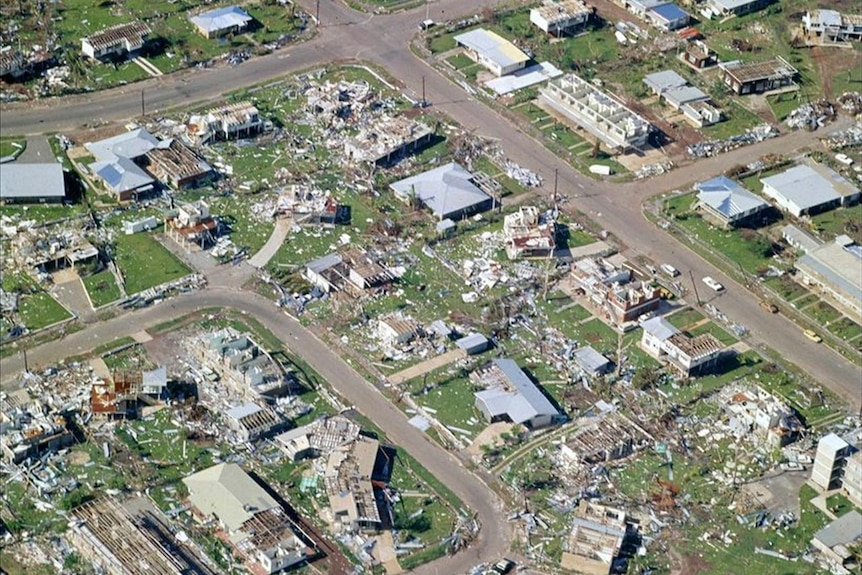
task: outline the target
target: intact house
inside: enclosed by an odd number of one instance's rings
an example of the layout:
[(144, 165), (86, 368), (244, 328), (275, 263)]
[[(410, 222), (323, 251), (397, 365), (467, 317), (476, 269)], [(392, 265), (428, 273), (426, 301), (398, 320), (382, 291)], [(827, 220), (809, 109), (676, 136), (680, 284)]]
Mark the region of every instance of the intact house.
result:
[(646, 75), (643, 82), (670, 107), (683, 113), (687, 121), (697, 127), (715, 124), (722, 119), (722, 112), (711, 103), (711, 97), (696, 87), (690, 86), (684, 78), (674, 71), (667, 70)]
[(490, 210), (494, 207), (494, 199), (489, 193), (495, 189), (489, 178), (483, 174), (472, 174), (457, 163), (452, 162), (416, 175), (397, 181), (390, 185), (396, 197), (406, 202), (418, 201), (425, 205), (439, 219), (460, 220), (475, 214)]
[(38, 163), (33, 164), (14, 162), (0, 163), (0, 201), (4, 204), (17, 204), (58, 203), (64, 201), (66, 197), (65, 177), (62, 165), (58, 162)]
[(325, 293), (339, 292), (343, 291), (349, 294), (358, 296), (363, 293), (381, 289), (394, 281), (395, 275), (375, 260), (369, 253), (356, 249), (350, 249), (341, 254), (329, 254), (308, 263), (303, 271), (303, 277), (316, 287)]
[(719, 68), (722, 70), (724, 83), (735, 93), (741, 95), (762, 93), (787, 87), (793, 85), (799, 74), (798, 70), (779, 55), (770, 60), (756, 62), (744, 63), (738, 60), (719, 64)]
[(547, 214), (543, 214), (535, 206), (524, 206), (517, 211), (504, 217), (503, 231), (506, 251), (509, 259), (534, 258), (552, 257), (556, 246), (556, 222)]
[(429, 126), (405, 116), (397, 116), (381, 120), (377, 120), (373, 125), (361, 128), (357, 134), (344, 142), (344, 151), (347, 162), (365, 163), (384, 166), (390, 165), (405, 156), (421, 149), (430, 143), (434, 135), (433, 129)]
[(858, 41), (862, 40), (862, 15), (856, 14), (844, 14), (833, 10), (822, 9), (806, 12), (802, 19), (806, 32), (821, 37), (824, 42), (839, 42)]
[(857, 245), (845, 234), (832, 241), (815, 248), (798, 258), (794, 266), (797, 271), (797, 280), (830, 300), (857, 322), (862, 322), (862, 272), (862, 246)]
[(707, 0), (707, 17), (716, 16), (722, 18), (734, 15), (738, 16), (757, 11), (762, 9), (770, 4), (773, 0)]
[(607, 575), (612, 572), (614, 560), (619, 556), (626, 539), (632, 535), (624, 511), (592, 502), (587, 499), (581, 499), (572, 524), (572, 529), (565, 542), (561, 560), (561, 565), (564, 569), (587, 575)]
[(543, 428), (560, 422), (563, 417), (543, 393), (521, 369), (513, 359), (496, 359), (487, 365), (472, 372), (469, 377), (474, 384), (485, 389), (474, 393), (476, 407), (484, 416), (489, 423), (500, 421), (509, 421), (516, 424), (522, 424), (531, 429)]
[(83, 145), (97, 160), (86, 167), (120, 201), (136, 199), (141, 195), (151, 193), (159, 182), (179, 188), (194, 186), (211, 178), (213, 174), (212, 168), (179, 141), (173, 139), (159, 140), (142, 127), (116, 136), (95, 142), (88, 142)]
[(286, 421), (281, 418), (275, 411), (268, 407), (259, 405), (253, 402), (248, 402), (230, 409), (225, 412), (228, 425), (234, 433), (237, 440), (241, 442), (251, 442), (268, 436), (276, 432), (282, 427), (286, 425)]
[(273, 574), (303, 562), (315, 555), (315, 551), (306, 543), (307, 537), (293, 521), (274, 497), (235, 463), (221, 463), (189, 476), (182, 480), (188, 490), (188, 500), (194, 517), (202, 523), (216, 527), (218, 538), (231, 546), (256, 573)]
[(690, 20), (689, 14), (673, 3), (663, 3), (648, 10), (646, 16), (655, 28), (666, 32), (676, 30), (687, 26)]
[(625, 152), (631, 149), (638, 149), (646, 147), (652, 127), (649, 122), (587, 81), (574, 74), (568, 74), (550, 82), (540, 90), (540, 99), (556, 111), (597, 137), (612, 149)]
[(545, 33), (558, 38), (567, 35), (571, 35), (580, 30), (584, 29), (594, 13), (594, 8), (587, 6), (582, 0), (546, 0), (543, 4), (530, 10), (530, 21)]
[(23, 55), (20, 50), (15, 49), (10, 46), (3, 46), (0, 50), (0, 77), (11, 78), (17, 78), (23, 76), (27, 70), (27, 66)]
[(217, 107), (209, 110), (203, 114), (197, 114), (190, 116), (186, 126), (186, 133), (190, 141), (196, 144), (205, 144), (215, 140), (229, 140), (254, 136), (264, 129), (265, 122), (261, 118), (258, 110), (251, 102), (243, 101)]
[(172, 239), (185, 249), (189, 250), (196, 246), (204, 249), (215, 241), (218, 229), (218, 221), (210, 213), (208, 204), (202, 200), (194, 202), (181, 204), (179, 208), (164, 210), (165, 233)]
[(82, 53), (90, 58), (98, 60), (133, 57), (143, 49), (152, 31), (148, 25), (142, 22), (137, 21), (108, 27), (81, 40), (81, 47)]
[(503, 76), (524, 68), (530, 59), (525, 53), (509, 41), (494, 32), (483, 29), (476, 29), (453, 37), (458, 46), (463, 46), (468, 56), (486, 68), (498, 77)]
[(190, 22), (194, 25), (198, 32), (207, 38), (216, 38), (244, 32), (253, 20), (251, 16), (239, 7), (235, 6), (229, 6), (200, 13), (198, 15), (189, 17)]
[(812, 546), (823, 554), (832, 567), (831, 573), (842, 575), (848, 575), (858, 572), (859, 564), (859, 557), (849, 549), (862, 542), (862, 515), (857, 510), (853, 509), (830, 523), (826, 527), (815, 533), (811, 542)]
[(760, 180), (763, 185), (762, 193), (775, 202), (778, 207), (796, 217), (824, 212), (840, 206), (847, 206), (860, 202), (860, 189), (829, 167), (807, 159), (802, 163), (783, 172)]
[(287, 431), (276, 436), (273, 440), (292, 462), (297, 462), (309, 458), (316, 458), (330, 453), (336, 449), (349, 444), (358, 439), (361, 430), (359, 426), (346, 417), (338, 415), (339, 416), (324, 416), (306, 425)]
[(695, 184), (695, 188), (698, 192), (697, 199), (697, 208), (707, 220), (726, 229), (747, 224), (760, 217), (770, 208), (769, 204), (758, 196), (750, 192), (738, 183), (723, 175)]
[(197, 349), (198, 358), (204, 366), (216, 373), (228, 384), (233, 386), (236, 390), (253, 398), (271, 399), (289, 393), (294, 381), (292, 374), (286, 373), (278, 363), (247, 334), (240, 334), (230, 327), (202, 337)]
[(657, 310), (661, 300), (659, 289), (641, 281), (634, 280), (630, 269), (619, 266), (607, 258), (597, 257), (595, 258), (584, 258), (573, 263), (571, 271), (571, 277), (575, 287), (583, 293), (599, 314), (614, 324), (622, 324), (634, 321), (642, 315)]
[(642, 323), (643, 334), (640, 345), (647, 353), (659, 361), (663, 361), (682, 376), (687, 377), (708, 372), (716, 366), (723, 358), (725, 351), (725, 346), (711, 334), (707, 333), (696, 336), (691, 336), (680, 331), (662, 317), (654, 317)]
[(590, 346), (579, 348), (572, 353), (572, 358), (580, 371), (591, 377), (595, 377), (603, 375), (611, 371), (613, 363), (610, 360)]
[(698, 71), (714, 66), (718, 63), (717, 53), (711, 49), (703, 42), (699, 40), (695, 40), (686, 44), (685, 50), (682, 56), (683, 61), (688, 65)]
[(348, 444), (337, 447), (329, 453), (323, 475), (324, 484), (329, 501), (330, 521), (334, 532), (376, 531), (392, 524), (391, 510), (383, 491), (391, 473), (392, 458), (386, 456), (378, 440), (361, 435)]

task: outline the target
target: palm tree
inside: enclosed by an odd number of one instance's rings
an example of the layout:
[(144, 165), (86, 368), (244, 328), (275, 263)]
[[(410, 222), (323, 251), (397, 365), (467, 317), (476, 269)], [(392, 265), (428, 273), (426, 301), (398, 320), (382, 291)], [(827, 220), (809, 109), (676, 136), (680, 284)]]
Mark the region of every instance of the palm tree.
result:
[(70, 70), (70, 75), (75, 89), (79, 88), (81, 80), (87, 76), (87, 66), (83, 56), (79, 50), (73, 45), (65, 45), (63, 49), (63, 60)]

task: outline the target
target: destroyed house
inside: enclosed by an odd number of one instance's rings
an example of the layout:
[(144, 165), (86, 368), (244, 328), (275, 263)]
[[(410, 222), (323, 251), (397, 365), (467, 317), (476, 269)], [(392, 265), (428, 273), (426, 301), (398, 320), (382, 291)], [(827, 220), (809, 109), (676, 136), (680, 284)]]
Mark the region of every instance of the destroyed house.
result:
[(456, 163), (452, 162), (396, 182), (390, 185), (396, 197), (406, 202), (416, 199), (426, 206), (439, 219), (459, 220), (492, 209), (494, 201), (488, 192), (488, 187), (485, 180), (471, 173)]
[(608, 575), (612, 570), (614, 560), (618, 557), (629, 532), (625, 511), (597, 504), (582, 498), (572, 524), (572, 529), (565, 543), (560, 565), (565, 569), (588, 575)]
[(14, 49), (10, 46), (5, 46), (0, 49), (0, 77), (7, 77), (16, 78), (24, 74), (26, 70), (26, 64), (22, 53), (18, 50)]
[(641, 347), (654, 358), (663, 361), (681, 375), (686, 377), (707, 372), (718, 364), (724, 355), (725, 346), (711, 334), (705, 333), (694, 337), (680, 331), (662, 317), (654, 317), (640, 324), (643, 330), (641, 342)]
[(317, 287), (325, 293), (344, 291), (355, 295), (367, 290), (371, 290), (385, 286), (393, 281), (394, 277), (390, 271), (377, 262), (366, 252), (353, 249), (340, 254), (329, 254), (306, 264), (303, 275), (311, 284)]
[(757, 62), (745, 63), (738, 60), (719, 64), (723, 74), (723, 81), (734, 92), (741, 95), (762, 93), (786, 87), (793, 85), (800, 72), (779, 55), (770, 60)]
[(79, 235), (72, 233), (46, 234), (27, 247), (19, 246), (19, 254), (26, 263), (40, 272), (50, 273), (56, 270), (68, 267), (74, 268), (79, 265), (84, 265), (94, 262), (99, 254), (99, 250)]
[(207, 38), (216, 38), (245, 31), (253, 19), (250, 15), (240, 8), (236, 6), (228, 6), (200, 13), (198, 15), (189, 17), (190, 21), (201, 34)]
[(413, 320), (400, 314), (391, 314), (380, 318), (377, 322), (377, 330), (378, 338), (384, 343), (388, 345), (393, 345), (404, 344), (417, 337), (420, 333), (420, 325)]
[(380, 457), (381, 449), (377, 440), (360, 435), (354, 442), (336, 448), (329, 454), (323, 477), (335, 529), (352, 531), (377, 530), (385, 524), (391, 524), (391, 518), (386, 516), (388, 512), (388, 506), (382, 492), (385, 487), (385, 479), (390, 473), (388, 459)]
[(67, 422), (65, 417), (58, 413), (46, 415), (40, 406), (33, 402), (25, 389), (21, 389), (4, 393), (0, 406), (0, 446), (3, 458), (17, 465), (28, 458), (36, 458), (45, 453), (54, 452), (73, 443), (75, 438), (66, 426)]
[(195, 517), (203, 522), (216, 524), (222, 539), (234, 548), (257, 573), (274, 574), (306, 560), (314, 554), (313, 549), (306, 544), (307, 536), (296, 526), (276, 500), (260, 485), (235, 463), (221, 463), (182, 479), (188, 490), (188, 499)]
[(642, 148), (646, 146), (652, 127), (646, 120), (629, 109), (618, 101), (575, 74), (568, 74), (560, 78), (551, 81), (540, 90), (540, 99), (556, 111), (594, 135), (612, 149), (619, 149), (624, 152), (632, 148)]
[(142, 379), (139, 372), (115, 372), (109, 380), (95, 383), (91, 386), (90, 403), (90, 410), (94, 417), (115, 418), (133, 418), (137, 417), (140, 405), (138, 396), (141, 390)]
[(29, 204), (42, 203), (55, 203), (62, 202), (66, 196), (65, 178), (62, 164), (57, 162), (24, 164), (16, 162), (0, 163), (0, 201), (4, 204), (12, 204), (25, 203)]
[(227, 140), (250, 137), (257, 134), (263, 130), (264, 122), (261, 118), (258, 110), (251, 102), (243, 101), (214, 108), (201, 115), (191, 115), (187, 125), (187, 133), (192, 142), (199, 144), (204, 144), (214, 140)]
[(780, 448), (798, 439), (803, 431), (804, 427), (795, 412), (780, 399), (757, 386), (745, 386), (735, 385), (723, 389), (719, 395), (722, 408), (728, 418), (728, 427), (731, 434), (738, 438), (753, 436), (758, 444), (764, 443), (773, 448)]
[(241, 391), (248, 392), (253, 396), (268, 398), (284, 394), (289, 391), (292, 376), (284, 372), (279, 364), (267, 353), (247, 334), (240, 334), (229, 328), (204, 337), (200, 350), (201, 360), (229, 383)]
[(359, 426), (343, 416), (325, 416), (306, 425), (290, 430), (278, 435), (273, 439), (276, 443), (292, 461), (299, 461), (306, 458), (312, 458), (327, 455), (336, 449), (351, 443), (358, 438), (361, 430)]
[(147, 528), (151, 521), (137, 519), (124, 507), (111, 497), (100, 497), (77, 506), (69, 512), (69, 528), (67, 535), (74, 546), (92, 565), (97, 566), (104, 572), (113, 575), (136, 575), (145, 573), (149, 575), (183, 575), (189, 572), (175, 556), (175, 550), (164, 545), (162, 539), (153, 535)]
[(615, 413), (610, 413), (579, 429), (565, 439), (560, 445), (560, 455), (563, 461), (570, 465), (592, 465), (622, 459), (652, 443), (652, 437), (637, 424), (622, 415)]
[(538, 208), (531, 206), (523, 206), (517, 212), (504, 216), (504, 224), (503, 231), (507, 254), (510, 259), (552, 257), (556, 245), (556, 224), (552, 219), (539, 212)]
[(404, 116), (398, 116), (385, 119), (378, 119), (373, 125), (360, 128), (359, 133), (344, 142), (344, 152), (348, 162), (365, 163), (384, 166), (391, 165), (402, 157), (417, 151), (429, 143), (434, 135), (433, 129), (425, 124)]
[(245, 442), (255, 441), (275, 432), (286, 423), (274, 411), (268, 407), (249, 402), (230, 409), (225, 412), (228, 424), (240, 441)]
[(94, 59), (104, 59), (110, 57), (133, 55), (144, 47), (152, 31), (148, 25), (140, 21), (111, 26), (81, 40), (82, 51), (84, 55)]
[(760, 215), (769, 208), (769, 204), (758, 196), (750, 192), (738, 183), (722, 175), (694, 185), (698, 192), (697, 199), (697, 208), (708, 220), (725, 228), (741, 225)]
[(632, 282), (632, 271), (619, 265), (610, 258), (597, 257), (578, 260), (572, 265), (571, 277), (575, 286), (581, 291), (597, 309), (602, 311), (605, 318), (616, 324), (620, 324), (636, 320), (639, 316), (657, 309), (660, 303), (660, 290), (644, 282)]
[(690, 66), (698, 70), (705, 69), (718, 63), (717, 54), (714, 50), (712, 50), (702, 41), (697, 40), (692, 42), (687, 43), (683, 57), (683, 60)]
[(857, 546), (862, 540), (862, 515), (855, 508), (834, 520), (821, 530), (815, 533), (811, 543), (814, 548), (821, 552), (826, 559), (833, 565), (832, 573), (848, 574), (858, 570), (859, 558), (851, 549)]
[(165, 230), (169, 237), (186, 249), (198, 244), (202, 249), (214, 242), (218, 229), (218, 221), (210, 214), (208, 204), (201, 199), (196, 202), (183, 204), (177, 209), (165, 210)]
[(545, 33), (558, 37), (573, 33), (584, 28), (595, 10), (588, 6), (581, 0), (546, 0), (542, 5), (530, 10), (530, 21)]
[(509, 74), (523, 68), (530, 59), (525, 53), (509, 41), (494, 32), (483, 29), (476, 29), (455, 36), (454, 39), (457, 45), (464, 47), (466, 55), (499, 77)]
[(532, 429), (536, 429), (555, 424), (560, 420), (560, 413), (543, 393), (512, 359), (495, 359), (489, 364), (472, 372), (469, 377), (473, 383), (485, 389), (474, 393), (476, 407), (484, 416), (488, 422), (507, 421), (517, 424), (522, 424)]
[(837, 42), (858, 41), (862, 40), (862, 14), (844, 14), (834, 10), (821, 9), (807, 12), (802, 19), (805, 30), (810, 34), (814, 34), (821, 37), (825, 42)]
[(292, 217), (294, 223), (298, 225), (313, 224), (333, 225), (340, 222), (339, 204), (332, 196), (329, 191), (325, 192), (302, 185), (291, 185), (280, 193), (272, 213), (273, 217), (288, 215)]
[(179, 141), (174, 139), (161, 141), (159, 145), (144, 154), (141, 159), (141, 166), (160, 181), (176, 189), (182, 189), (196, 186), (210, 179), (214, 174), (212, 168), (194, 152)]

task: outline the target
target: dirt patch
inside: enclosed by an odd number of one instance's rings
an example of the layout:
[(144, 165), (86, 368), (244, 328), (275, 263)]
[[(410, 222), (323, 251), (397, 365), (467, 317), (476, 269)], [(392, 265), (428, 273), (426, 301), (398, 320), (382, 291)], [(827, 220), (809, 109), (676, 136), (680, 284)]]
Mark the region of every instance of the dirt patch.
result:
[(69, 454), (69, 464), (73, 466), (83, 466), (90, 462), (91, 458), (89, 453), (81, 451), (74, 451)]
[(696, 575), (705, 572), (711, 565), (701, 557), (696, 555), (683, 555), (671, 547), (668, 551), (672, 564), (671, 575)]
[[(825, 98), (830, 100), (842, 94), (833, 92), (832, 81), (840, 74), (847, 74), (853, 71), (857, 71), (862, 63), (862, 56), (857, 50), (816, 46), (811, 49), (812, 58), (817, 67), (822, 87), (822, 92)], [(862, 89), (862, 86), (854, 89)]]

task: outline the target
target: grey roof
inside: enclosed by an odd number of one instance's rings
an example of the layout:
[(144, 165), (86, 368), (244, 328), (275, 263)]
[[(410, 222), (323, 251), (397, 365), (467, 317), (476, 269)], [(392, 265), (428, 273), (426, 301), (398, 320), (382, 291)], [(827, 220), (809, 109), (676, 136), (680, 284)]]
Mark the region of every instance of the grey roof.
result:
[(237, 420), (241, 419), (262, 411), (261, 407), (254, 403), (249, 402), (242, 405), (229, 409), (226, 414), (229, 418)]
[(755, 195), (733, 180), (722, 175), (706, 181), (698, 183), (694, 186), (699, 192), (698, 197), (699, 201), (709, 206), (729, 219), (733, 219), (736, 215), (758, 209), (766, 208), (768, 204), (761, 198)]
[(816, 171), (810, 166), (802, 164), (793, 167), (779, 174), (761, 179), (768, 194), (767, 186), (797, 206), (803, 211), (841, 198), (833, 183)]
[(480, 346), (488, 344), (488, 339), (482, 334), (473, 332), (455, 341), (456, 346), (461, 349), (468, 350)]
[(649, 74), (643, 78), (644, 83), (653, 90), (658, 93), (663, 93), (671, 89), (687, 86), (687, 80), (675, 71), (671, 70), (665, 70)]
[(501, 67), (507, 67), (514, 64), (528, 61), (529, 57), (512, 43), (493, 32), (483, 29), (476, 29), (454, 37), (456, 42), (480, 54)]
[(243, 523), (259, 512), (278, 507), (278, 503), (239, 466), (234, 463), (222, 463), (196, 473), (182, 480), (189, 490), (189, 499), (194, 506), (206, 515), (216, 515), (229, 532), (237, 531)]
[(821, 9), (815, 12), (818, 14), (820, 23), (825, 26), (836, 27), (840, 27), (842, 24), (842, 16), (838, 11), (826, 9)]
[(458, 164), (453, 162), (391, 184), (391, 188), (401, 197), (410, 197), (414, 194), (430, 209), (439, 217), (457, 216), (461, 212), (488, 201), (490, 197), (472, 182), (472, 174)]
[(862, 537), (862, 515), (854, 509), (839, 518), (833, 521), (814, 535), (813, 537), (829, 548), (854, 542)]
[(662, 341), (663, 341), (674, 335), (680, 331), (661, 316), (651, 318), (643, 322), (641, 326), (644, 332), (648, 333)]
[(732, 11), (740, 7), (757, 2), (759, 0), (710, 0), (710, 3), (724, 10), (728, 11)]
[(167, 372), (165, 366), (161, 366), (153, 370), (143, 372), (142, 377), (142, 384), (144, 388), (164, 388), (167, 384)]
[(856, 246), (844, 247), (833, 242), (819, 247), (801, 256), (795, 264), (798, 269), (804, 272), (813, 272), (823, 277), (834, 288), (843, 292), (857, 301), (858, 306), (862, 300), (862, 257)]
[(666, 100), (677, 107), (680, 107), (685, 104), (710, 100), (710, 96), (698, 88), (691, 86), (684, 86), (675, 88), (669, 90), (663, 94)]
[(790, 244), (803, 252), (807, 253), (821, 246), (822, 242), (812, 236), (803, 230), (792, 224), (788, 224), (781, 229), (782, 237)]
[(254, 19), (238, 6), (230, 6), (205, 12), (189, 18), (196, 26), (209, 32), (213, 32), (237, 26), (243, 26)]
[(99, 161), (91, 164), (87, 167), (96, 175), (100, 177), (110, 189), (116, 192), (122, 192), (137, 189), (153, 183), (154, 179), (130, 159), (125, 157), (116, 157), (111, 161)]
[(667, 3), (667, 0), (629, 0), (628, 5), (635, 9), (636, 12), (639, 11), (645, 12), (651, 9), (662, 5)]
[(20, 164), (15, 162), (0, 164), (0, 198), (4, 199), (19, 198), (63, 198), (65, 194), (65, 189), (63, 171), (61, 164), (57, 163)]
[(335, 266), (340, 264), (342, 260), (341, 256), (333, 253), (321, 257), (310, 262), (306, 265), (307, 269), (316, 273), (320, 273)]
[(612, 362), (589, 345), (578, 349), (573, 353), (573, 357), (576, 363), (585, 371), (589, 373), (598, 373), (607, 367)]
[(438, 232), (442, 232), (456, 227), (456, 223), (452, 220), (447, 218), (440, 221), (436, 224), (435, 229)]
[(142, 127), (110, 138), (94, 142), (84, 143), (85, 148), (99, 161), (109, 161), (117, 157), (136, 158), (159, 146), (159, 140)]
[(836, 453), (848, 447), (850, 445), (842, 438), (834, 433), (829, 433), (820, 439), (818, 443), (817, 450), (820, 451), (821, 447), (827, 452)]
[(500, 388), (492, 388), (475, 393), (475, 397), (484, 403), (489, 413), (493, 415), (506, 415), (515, 423), (522, 423), (541, 415), (555, 415), (559, 412), (521, 369), (513, 359), (495, 359), (493, 362), (506, 377), (514, 391), (510, 392)]

